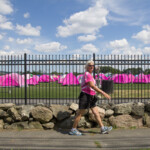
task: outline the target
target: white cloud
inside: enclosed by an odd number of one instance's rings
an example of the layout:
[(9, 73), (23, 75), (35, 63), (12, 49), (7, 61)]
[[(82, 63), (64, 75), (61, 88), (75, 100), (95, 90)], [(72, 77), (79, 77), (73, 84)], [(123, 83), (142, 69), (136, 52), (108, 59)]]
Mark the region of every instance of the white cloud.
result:
[(148, 3), (148, 0), (139, 1), (135, 0), (117, 0), (117, 3), (116, 0), (99, 0), (97, 1), (101, 1), (103, 6), (107, 9), (109, 10), (108, 20), (117, 22), (121, 22), (126, 23), (132, 25), (139, 25), (143, 24), (144, 21), (149, 20), (149, 7), (144, 7), (143, 3), (144, 4)]
[(9, 30), (13, 30), (14, 27), (13, 26), (12, 22), (8, 21), (8, 20), (4, 15), (10, 14), (14, 11), (13, 10), (11, 6), (11, 4), (9, 0), (0, 0), (0, 29)]
[(133, 46), (134, 47), (130, 47), (122, 49), (113, 49), (111, 53), (111, 54), (116, 55), (142, 55), (143, 53), (141, 49), (137, 49)]
[(1, 15), (0, 16), (0, 23), (3, 23), (7, 21), (7, 18), (5, 16)]
[[(24, 48), (26, 49), (18, 49), (20, 50), (16, 49), (12, 51), (16, 54), (14, 55), (24, 55), (24, 53), (28, 54), (32, 54), (31, 50)], [(9, 55), (10, 55), (10, 54), (9, 53)]]
[(77, 60), (81, 58), (81, 55), (79, 54), (73, 54), (71, 60)]
[(10, 48), (10, 46), (9, 45), (5, 45), (4, 48), (4, 50), (9, 50)]
[(18, 38), (16, 41), (18, 44), (29, 44), (33, 41), (32, 40), (31, 38), (24, 39), (22, 40)]
[(58, 42), (49, 42), (51, 43), (46, 43), (38, 45), (35, 46), (35, 50), (39, 51), (40, 52), (57, 52), (63, 50), (67, 48), (67, 46), (62, 45)]
[(16, 53), (13, 51), (8, 51), (0, 50), (0, 55), (14, 55)]
[(144, 47), (143, 51), (145, 55), (146, 54), (150, 54), (150, 47)]
[(19, 35), (32, 36), (40, 36), (40, 32), (41, 28), (40, 26), (34, 27), (31, 26), (31, 24), (27, 24), (25, 27), (17, 24), (16, 28), (17, 32)]
[(109, 45), (110, 45), (111, 48), (114, 48), (117, 49), (115, 48), (120, 49), (125, 48), (129, 46), (129, 45), (126, 39), (122, 38), (124, 39), (119, 40), (111, 41)]
[(0, 16), (0, 29), (9, 30), (13, 30), (13, 26), (12, 22), (8, 21), (8, 20), (5, 16), (1, 15)]
[(13, 24), (10, 22), (3, 22), (5, 23), (0, 23), (0, 28), (2, 29), (9, 30), (13, 30)]
[(85, 53), (83, 54), (88, 53), (98, 53), (99, 52), (98, 48), (94, 47), (96, 46), (90, 43), (85, 45), (84, 45), (79, 49), (74, 50), (73, 52), (76, 54)]
[(89, 52), (96, 53), (98, 52), (98, 49), (92, 44), (90, 43), (82, 46), (81, 51), (85, 52)]
[(16, 49), (14, 50), (9, 51), (7, 50), (8, 51), (4, 50), (0, 50), (0, 55), (18, 55), (16, 56), (20, 55), (24, 55), (24, 53), (31, 54), (32, 52), (30, 50), (26, 49), (19, 50), (21, 49), (17, 50)]
[(11, 14), (13, 11), (12, 4), (11, 6), (10, 0), (0, 0), (0, 14), (2, 14), (6, 15), (7, 14)]
[(95, 5), (91, 7), (90, 7), (86, 10), (85, 11), (81, 11), (70, 16), (70, 18), (65, 20), (64, 21), (65, 26), (58, 26), (57, 31), (58, 31), (57, 36), (63, 37), (67, 37), (73, 35), (82, 33), (87, 34), (94, 34), (99, 31), (100, 28), (107, 25), (107, 22), (106, 17), (108, 13), (108, 11), (102, 6), (101, 1), (97, 1)]
[(112, 51), (111, 50), (111, 54), (116, 55), (142, 55), (143, 53), (141, 49), (140, 48), (136, 49), (134, 46), (130, 46), (127, 40), (123, 38), (124, 39), (112, 41), (109, 43), (109, 47)]
[(30, 16), (29, 12), (25, 13), (24, 16), (23, 14), (24, 18), (29, 18)]
[(10, 37), (8, 39), (9, 42), (13, 42), (14, 40), (14, 38)]
[(3, 39), (3, 35), (0, 34), (0, 40)]
[(78, 39), (80, 41), (87, 42), (96, 40), (96, 36), (94, 35), (87, 35), (83, 36), (79, 36)]
[(145, 25), (144, 27), (143, 25), (143, 30), (139, 32), (135, 35), (134, 35), (131, 37), (141, 41), (145, 44), (150, 44), (150, 25)]
[(31, 50), (25, 48), (25, 50), (24, 48), (21, 52), (20, 49), (18, 53), (20, 55), (24, 55), (24, 53), (28, 54), (32, 54)]

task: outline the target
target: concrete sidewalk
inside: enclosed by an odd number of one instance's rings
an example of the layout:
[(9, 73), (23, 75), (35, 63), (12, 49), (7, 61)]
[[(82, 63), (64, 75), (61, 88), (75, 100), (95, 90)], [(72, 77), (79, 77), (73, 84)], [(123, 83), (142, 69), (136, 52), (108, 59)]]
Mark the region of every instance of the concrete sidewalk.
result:
[(148, 147), (150, 149), (150, 128), (143, 128), (139, 129), (114, 129), (109, 133), (111, 134), (99, 134), (98, 129), (94, 129), (82, 130), (84, 134), (83, 136), (74, 136), (68, 135), (68, 131), (65, 131), (61, 129), (57, 130), (28, 130), (14, 131), (1, 130), (0, 133), (0, 149), (23, 150), (21, 149), (31, 150), (36, 149), (45, 150), (43, 149), (50, 150), (99, 150), (97, 149), (106, 150), (131, 150), (135, 149), (140, 150), (147, 150)]

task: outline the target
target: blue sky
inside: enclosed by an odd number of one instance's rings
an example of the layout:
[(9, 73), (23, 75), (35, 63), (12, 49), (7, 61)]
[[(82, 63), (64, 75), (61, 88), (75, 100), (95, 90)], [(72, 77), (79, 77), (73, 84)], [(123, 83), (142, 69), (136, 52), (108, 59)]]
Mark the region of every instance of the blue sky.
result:
[(141, 54), (145, 55), (150, 54), (150, 0), (0, 0), (0, 55), (7, 55), (24, 54), (24, 53), (36, 55), (37, 54), (42, 54), (46, 55), (55, 54), (91, 54), (93, 53), (105, 55), (130, 55)]

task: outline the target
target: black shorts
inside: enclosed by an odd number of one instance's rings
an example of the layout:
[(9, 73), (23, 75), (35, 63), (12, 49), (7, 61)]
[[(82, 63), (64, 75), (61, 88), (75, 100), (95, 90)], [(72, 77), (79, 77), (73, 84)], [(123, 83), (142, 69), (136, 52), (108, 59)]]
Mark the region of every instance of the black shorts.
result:
[(86, 93), (82, 92), (81, 92), (79, 96), (79, 109), (85, 109), (92, 108), (96, 106), (97, 99), (94, 95), (90, 95)]

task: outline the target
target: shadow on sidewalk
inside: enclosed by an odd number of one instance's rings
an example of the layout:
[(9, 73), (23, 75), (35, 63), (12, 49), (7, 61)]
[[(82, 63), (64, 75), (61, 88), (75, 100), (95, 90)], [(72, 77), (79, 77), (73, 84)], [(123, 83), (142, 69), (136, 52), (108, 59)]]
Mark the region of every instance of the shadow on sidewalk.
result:
[[(88, 129), (81, 128), (77, 129), (84, 135), (89, 134), (100, 134), (100, 129), (98, 128), (92, 128)], [(62, 134), (69, 135), (69, 131), (72, 129), (66, 129), (58, 128), (53, 129), (57, 132), (60, 132)]]

